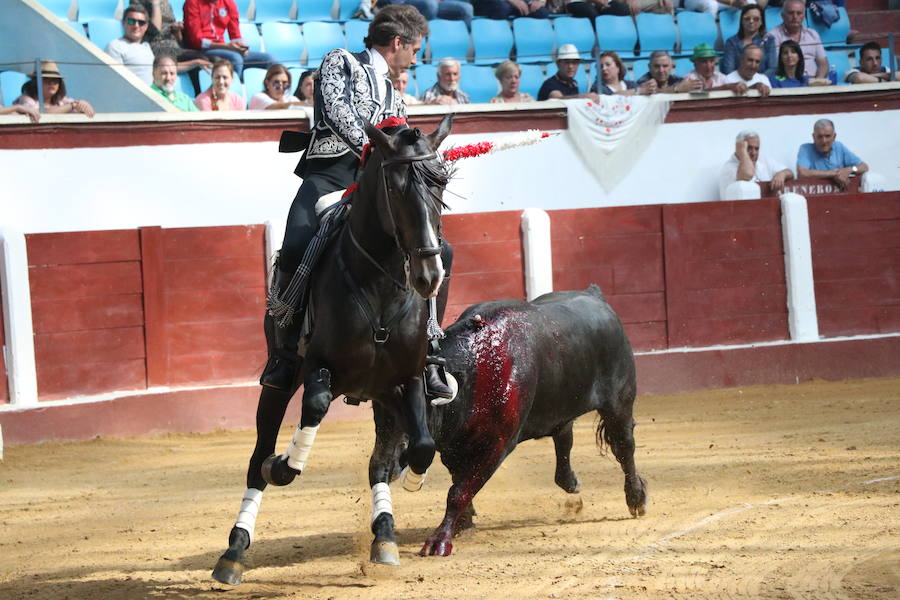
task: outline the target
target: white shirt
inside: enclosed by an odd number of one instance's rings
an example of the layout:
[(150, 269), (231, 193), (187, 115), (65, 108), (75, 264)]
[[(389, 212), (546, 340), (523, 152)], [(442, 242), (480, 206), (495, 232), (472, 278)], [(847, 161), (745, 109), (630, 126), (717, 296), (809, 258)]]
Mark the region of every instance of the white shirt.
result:
[[(249, 110), (263, 110), (270, 105), (276, 102), (276, 100), (272, 99), (269, 95), (264, 92), (259, 92), (252, 97), (249, 106)], [(292, 95), (285, 95), (281, 101), (284, 102), (301, 102), (297, 98)]]
[[(755, 164), (755, 172), (750, 181), (754, 182), (765, 181), (771, 181), (775, 174), (788, 168), (788, 167), (760, 153)], [(724, 198), (726, 188), (737, 180), (737, 174), (739, 167), (739, 161), (734, 153), (730, 158), (723, 166), (720, 172), (719, 188), (720, 192), (720, 198)]]
[(770, 88), (772, 87), (771, 83), (767, 76), (763, 74), (757, 73), (749, 80), (744, 79), (740, 74), (738, 70), (736, 70), (725, 76), (726, 83), (734, 83), (743, 82), (749, 87), (751, 87), (757, 83), (761, 83)]
[(381, 103), (383, 104), (388, 83), (388, 78), (389, 68), (384, 58), (378, 51), (371, 49), (367, 49), (371, 59), (371, 64), (373, 68), (378, 76), (376, 79), (378, 87), (379, 97), (381, 99)]
[(120, 38), (109, 41), (105, 51), (112, 57), (113, 62), (124, 65), (148, 85), (153, 85), (152, 67), (154, 56), (151, 47), (147, 42), (133, 43), (124, 38)]

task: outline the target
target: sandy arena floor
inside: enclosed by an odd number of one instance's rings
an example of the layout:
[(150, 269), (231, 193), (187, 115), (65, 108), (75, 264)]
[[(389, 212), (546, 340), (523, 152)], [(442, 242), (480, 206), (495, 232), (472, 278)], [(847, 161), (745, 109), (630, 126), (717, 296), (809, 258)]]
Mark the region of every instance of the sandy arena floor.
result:
[[(478, 529), (455, 540), (454, 555), (441, 559), (415, 556), (426, 536), (442, 517), (449, 476), (442, 466), (433, 467), (424, 491), (412, 495), (393, 485), (402, 567), (375, 566), (368, 562), (370, 498), (365, 472), (374, 432), (370, 421), (324, 424), (304, 475), (288, 488), (268, 488), (249, 555), (253, 564), (237, 589), (213, 582), (209, 573), (224, 548), (242, 495), (245, 470), (255, 435), (249, 431), (8, 447), (0, 471), (0, 599), (263, 599), (296, 598), (326, 599), (583, 598), (599, 599), (722, 598), (895, 599), (900, 597), (900, 378), (888, 379), (765, 387), (639, 398), (636, 407), (637, 466), (651, 486), (648, 515), (632, 520), (624, 501), (622, 472), (610, 457), (600, 457), (593, 440), (594, 417), (588, 415), (577, 422), (573, 464), (583, 484), (580, 495), (568, 495), (553, 485), (553, 451), (550, 439), (522, 444), (475, 499)], [(286, 445), (292, 427), (284, 427), (279, 447)]]

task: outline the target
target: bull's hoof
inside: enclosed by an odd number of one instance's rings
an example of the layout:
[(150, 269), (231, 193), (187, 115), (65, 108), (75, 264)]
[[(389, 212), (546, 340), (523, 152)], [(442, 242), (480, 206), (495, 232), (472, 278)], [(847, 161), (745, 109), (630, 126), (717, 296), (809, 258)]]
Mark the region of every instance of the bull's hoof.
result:
[(264, 461), (261, 467), (261, 474), (265, 481), (269, 484), (277, 486), (285, 486), (291, 483), (300, 472), (287, 464), (287, 457), (284, 455), (277, 455), (273, 454)]
[(371, 546), (370, 555), (370, 561), (374, 563), (398, 566), (400, 565), (399, 554), (397, 543), (383, 540), (374, 540)]
[(432, 535), (427, 539), (419, 553), (420, 556), (439, 556), (444, 557), (449, 556), (452, 552), (453, 545), (449, 533), (441, 532)]
[(629, 510), (632, 516), (636, 518), (645, 515), (646, 511), (646, 506), (642, 505), (637, 507), (629, 507)]
[(244, 565), (240, 562), (227, 558), (224, 554), (217, 562), (212, 573), (212, 578), (221, 583), (233, 586), (238, 586), (241, 582), (244, 569)]

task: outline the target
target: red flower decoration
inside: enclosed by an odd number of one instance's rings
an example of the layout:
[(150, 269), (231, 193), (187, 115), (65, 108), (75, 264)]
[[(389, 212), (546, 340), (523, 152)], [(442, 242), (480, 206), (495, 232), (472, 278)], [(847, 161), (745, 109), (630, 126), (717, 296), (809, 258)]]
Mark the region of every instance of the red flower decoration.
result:
[(375, 125), (377, 128), (382, 129), (390, 127), (394, 127), (408, 124), (406, 118), (392, 116)]

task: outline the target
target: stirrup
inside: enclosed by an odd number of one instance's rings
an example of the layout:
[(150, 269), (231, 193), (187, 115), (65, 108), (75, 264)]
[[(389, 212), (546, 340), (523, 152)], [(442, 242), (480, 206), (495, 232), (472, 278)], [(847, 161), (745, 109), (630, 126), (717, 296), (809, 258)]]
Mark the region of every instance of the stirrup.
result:
[(270, 355), (260, 378), (260, 385), (282, 391), (290, 391), (293, 387), (298, 373), (302, 364), (303, 357), (281, 350), (276, 350)]
[(451, 402), (456, 397), (458, 390), (458, 384), (455, 379), (451, 374), (447, 373), (443, 365), (433, 361), (426, 366), (424, 380), (426, 398), (430, 399), (432, 406), (440, 406)]

